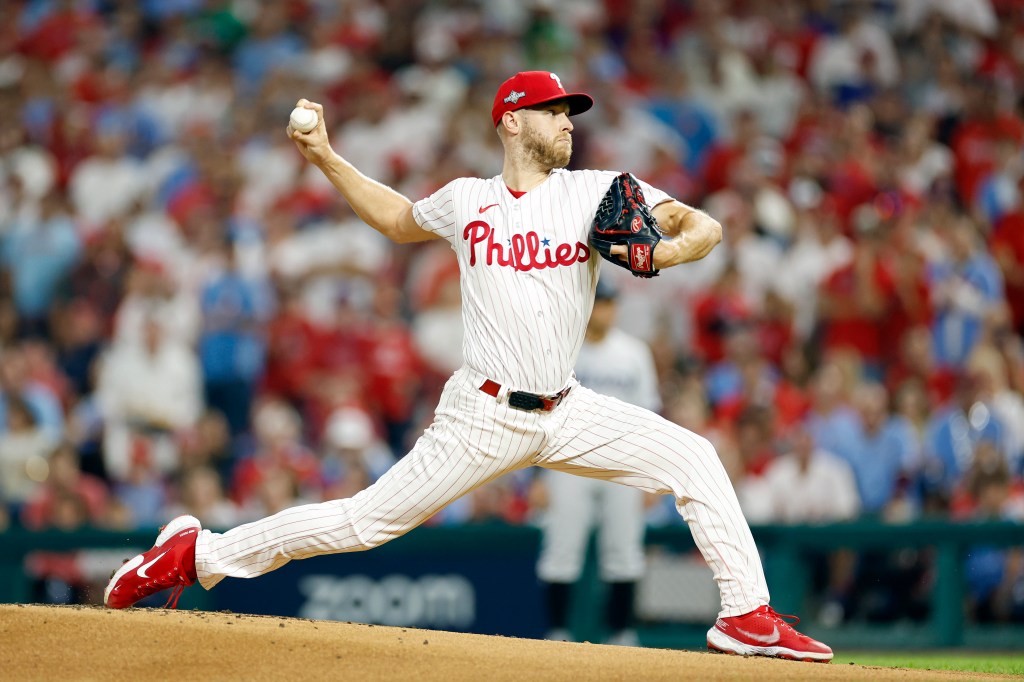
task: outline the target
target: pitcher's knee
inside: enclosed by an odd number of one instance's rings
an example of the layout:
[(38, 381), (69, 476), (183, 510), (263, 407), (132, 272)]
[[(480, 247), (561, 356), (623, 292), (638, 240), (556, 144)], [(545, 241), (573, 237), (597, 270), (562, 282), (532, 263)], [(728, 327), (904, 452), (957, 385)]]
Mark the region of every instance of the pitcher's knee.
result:
[(696, 487), (702, 487), (701, 482), (715, 481), (717, 485), (728, 485), (729, 478), (726, 468), (713, 444), (706, 438), (694, 434), (668, 457), (663, 465), (659, 479), (665, 487), (664, 492), (673, 496), (679, 501), (692, 497)]
[(717, 476), (721, 474), (726, 474), (727, 470), (726, 468), (727, 462), (723, 460), (720, 454), (712, 442), (703, 436), (695, 436), (694, 441), (693, 449), (699, 453), (700, 464), (705, 471), (710, 472)]
[(391, 533), (387, 532), (383, 529), (375, 529), (377, 530), (365, 529), (361, 530), (355, 529), (360, 542), (360, 549), (365, 550), (370, 550), (380, 546), (400, 536), (403, 533)]
[(416, 527), (420, 523), (379, 522), (362, 522), (357, 520), (352, 522), (351, 527), (360, 544), (359, 550), (370, 550), (385, 544), (401, 536)]

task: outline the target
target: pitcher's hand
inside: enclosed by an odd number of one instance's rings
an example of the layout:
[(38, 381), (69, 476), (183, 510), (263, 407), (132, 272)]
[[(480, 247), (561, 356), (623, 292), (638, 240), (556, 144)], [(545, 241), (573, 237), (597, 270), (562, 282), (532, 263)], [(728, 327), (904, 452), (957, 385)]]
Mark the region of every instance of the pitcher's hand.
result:
[(303, 133), (293, 129), (290, 123), (286, 128), (286, 133), (295, 143), (298, 149), (307, 160), (319, 167), (333, 156), (334, 152), (330, 145), (326, 128), (322, 104), (309, 101), (305, 99), (300, 99), (295, 106), (312, 109), (316, 112), (318, 119), (317, 127), (308, 133)]

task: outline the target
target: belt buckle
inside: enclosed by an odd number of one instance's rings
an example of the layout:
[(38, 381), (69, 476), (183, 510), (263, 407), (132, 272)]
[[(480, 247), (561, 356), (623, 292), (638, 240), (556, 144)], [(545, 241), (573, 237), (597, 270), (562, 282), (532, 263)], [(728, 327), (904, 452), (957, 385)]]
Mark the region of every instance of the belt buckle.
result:
[(524, 411), (536, 411), (544, 408), (544, 399), (535, 394), (519, 391), (513, 391), (508, 394), (507, 402), (509, 406)]

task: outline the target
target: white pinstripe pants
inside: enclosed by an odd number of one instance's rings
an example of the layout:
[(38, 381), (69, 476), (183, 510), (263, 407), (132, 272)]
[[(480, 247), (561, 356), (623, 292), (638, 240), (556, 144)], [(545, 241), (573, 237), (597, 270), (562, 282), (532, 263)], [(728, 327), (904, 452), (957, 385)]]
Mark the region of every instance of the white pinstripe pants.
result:
[(478, 389), (485, 378), (465, 367), (454, 374), (443, 391), (434, 420), (409, 453), (374, 484), (351, 498), (295, 507), (218, 535), (204, 529), (197, 540), (196, 559), (199, 582), (208, 590), (225, 577), (250, 578), (266, 573), (294, 560), (325, 554), (371, 549), (410, 531), (455, 499), (510, 471), (534, 465), (629, 485), (652, 493), (673, 495), (697, 545), (713, 571), (722, 598), (721, 617), (740, 615), (768, 603), (769, 596), (758, 553), (730, 482), (712, 445), (704, 438), (639, 407), (575, 386), (557, 408), (549, 413), (516, 411)]

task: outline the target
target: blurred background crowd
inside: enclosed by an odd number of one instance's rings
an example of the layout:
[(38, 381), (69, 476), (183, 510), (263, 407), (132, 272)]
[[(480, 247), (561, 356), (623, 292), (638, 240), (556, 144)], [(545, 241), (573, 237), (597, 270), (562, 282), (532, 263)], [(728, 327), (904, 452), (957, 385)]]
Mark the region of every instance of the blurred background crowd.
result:
[[(428, 424), (443, 380), (460, 364), (461, 323), (457, 265), (445, 241), (396, 247), (361, 223), (283, 133), (289, 112), (302, 96), (323, 103), (334, 148), (367, 174), (418, 200), (457, 176), (500, 173), (501, 147), (487, 117), (496, 86), (518, 69), (553, 70), (569, 88), (594, 94), (595, 109), (576, 119), (574, 167), (627, 170), (721, 220), (726, 240), (707, 258), (647, 282), (603, 269), (620, 284), (620, 324), (649, 342), (656, 353), (666, 417), (711, 438), (723, 457), (751, 523), (815, 523), (867, 517), (899, 522), (925, 517), (1024, 520), (1024, 97), (1024, 5), (1014, 0), (287, 0), (17, 0), (0, 6), (0, 528), (151, 527), (184, 510), (213, 526), (229, 526), (303, 502), (349, 496), (377, 479)], [(440, 513), (430, 523), (533, 522), (544, 506), (544, 492), (528, 471), (488, 485)], [(972, 552), (971, 589), (981, 615), (1024, 617), (1024, 560), (1018, 551)], [(681, 524), (671, 504), (651, 500), (650, 524)]]

